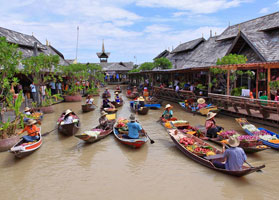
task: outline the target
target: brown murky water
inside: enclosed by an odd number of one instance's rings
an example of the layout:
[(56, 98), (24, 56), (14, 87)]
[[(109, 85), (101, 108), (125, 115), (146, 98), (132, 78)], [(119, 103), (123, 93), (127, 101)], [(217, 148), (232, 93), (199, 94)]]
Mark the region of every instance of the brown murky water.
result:
[[(0, 200), (24, 199), (49, 200), (65, 199), (69, 200), (80, 199), (119, 199), (123, 200), (130, 199), (136, 200), (149, 199), (155, 200), (174, 199), (242, 199), (247, 200), (270, 199), (278, 199), (279, 173), (278, 167), (279, 163), (279, 153), (272, 149), (252, 155), (248, 155), (248, 159), (251, 164), (256, 166), (265, 163), (264, 173), (254, 173), (245, 177), (237, 178), (219, 173), (198, 164), (184, 156), (175, 146), (162, 127), (156, 121), (162, 113), (162, 110), (151, 110), (147, 116), (136, 116), (151, 137), (155, 140), (155, 144), (146, 143), (141, 149), (135, 150), (118, 143), (112, 135), (97, 143), (88, 145), (74, 137), (62, 137), (55, 132), (45, 137), (41, 148), (30, 156), (22, 159), (15, 159), (12, 154), (5, 152), (0, 154)], [(81, 103), (63, 103), (55, 106), (56, 112), (45, 116), (42, 126), (43, 133), (55, 128), (57, 118), (64, 109), (71, 108), (78, 114), (82, 122), (81, 131), (87, 130), (96, 125), (99, 117), (99, 110), (84, 114), (81, 113)], [(175, 116), (180, 119), (186, 119), (195, 125), (204, 123), (205, 118), (201, 116), (195, 116), (180, 109), (178, 105), (174, 105)], [(219, 116), (216, 122), (228, 129), (242, 131), (232, 117)], [(118, 112), (118, 117), (128, 117), (130, 113), (128, 100)], [(95, 98), (97, 105), (101, 104), (101, 98)], [(279, 131), (269, 128), (274, 131)]]

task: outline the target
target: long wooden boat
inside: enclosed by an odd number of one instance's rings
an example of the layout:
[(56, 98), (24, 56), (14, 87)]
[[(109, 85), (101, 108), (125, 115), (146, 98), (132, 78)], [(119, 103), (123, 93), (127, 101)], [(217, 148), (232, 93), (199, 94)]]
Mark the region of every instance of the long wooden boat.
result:
[(118, 110), (114, 108), (102, 108), (101, 111), (104, 111), (108, 113), (108, 114), (112, 114), (117, 112)]
[(180, 132), (179, 131), (176, 135), (175, 132), (177, 130), (169, 130), (168, 133), (173, 141), (177, 148), (183, 152), (187, 157), (202, 165), (203, 165), (211, 169), (230, 175), (240, 177), (250, 174), (259, 170), (265, 167), (265, 165), (263, 165), (256, 167), (248, 167), (243, 165), (242, 170), (240, 171), (231, 171), (224, 169), (218, 168), (214, 166), (211, 160), (209, 160), (202, 156), (200, 156), (190, 151), (183, 145), (179, 143), (180, 138), (185, 137), (192, 138), (196, 142), (199, 144), (203, 145), (210, 146), (216, 154), (221, 154), (221, 151), (220, 151), (214, 147), (200, 139), (192, 135), (188, 134), (184, 134)]
[[(66, 136), (71, 136), (77, 133), (81, 125), (80, 121), (77, 115), (76, 114), (76, 118), (75, 121), (77, 121), (70, 124), (66, 124), (60, 123), (63, 119), (62, 117), (59, 118), (57, 122), (58, 124), (58, 132)], [(61, 117), (63, 115), (62, 113)]]
[(116, 107), (114, 108), (117, 108), (123, 106), (124, 103), (122, 99), (121, 100), (119, 103), (115, 101), (110, 102)]
[(122, 135), (124, 134), (119, 133), (118, 129), (115, 126), (113, 129), (114, 135), (119, 142), (130, 147), (135, 148), (139, 148), (143, 145), (148, 141), (148, 137), (146, 135), (142, 136), (139, 137), (141, 138), (135, 139), (128, 139), (122, 138)]
[(126, 92), (126, 97), (130, 99), (135, 99), (138, 95), (138, 93), (133, 93), (133, 92), (129, 94)]
[(111, 96), (111, 94), (109, 92), (108, 94), (104, 93), (102, 94), (102, 98), (110, 98)]
[(16, 158), (21, 158), (26, 156), (29, 155), (35, 151), (39, 148), (41, 147), (42, 143), (41, 129), (40, 127), (39, 138), (37, 141), (30, 143), (25, 142), (23, 138), (10, 149), (10, 152), (14, 154)]
[(130, 103), (130, 107), (131, 111), (136, 113), (136, 112), (141, 115), (144, 115), (148, 114), (149, 108), (150, 107), (142, 107), (138, 110), (135, 110), (134, 105), (133, 107), (134, 104), (132, 100)]
[[(246, 120), (248, 119), (244, 118), (236, 118), (236, 120), (244, 131), (249, 135), (254, 136), (252, 135), (256, 135), (255, 134), (247, 129), (246, 129), (242, 126), (251, 124)], [(279, 144), (272, 143), (266, 140), (260, 139), (264, 145), (271, 147), (271, 148), (279, 150)], [(259, 131), (262, 131), (263, 130), (270, 134), (271, 136), (275, 135), (277, 138), (278, 140), (279, 138), (279, 134), (277, 134), (271, 131), (264, 128), (258, 128)]]
[(79, 134), (77, 134), (74, 136), (86, 142), (87, 143), (94, 143), (102, 139), (103, 139), (109, 135), (113, 132), (113, 126), (115, 122), (115, 120), (111, 120), (110, 122), (109, 120), (110, 128), (108, 130), (100, 129), (100, 127), (98, 126), (90, 130), (93, 131), (99, 131), (100, 133), (99, 135), (93, 136), (85, 133)]
[[(210, 138), (205, 136), (206, 130), (204, 126), (199, 125), (195, 127), (195, 129), (201, 132), (202, 137), (200, 137), (200, 139), (210, 141), (221, 146), (222, 146), (222, 143), (220, 139), (218, 138)], [(240, 147), (247, 153), (255, 153), (269, 149), (270, 149), (270, 148), (264, 145), (248, 146), (241, 145)]]
[(82, 105), (82, 111), (85, 112), (89, 112), (94, 110), (97, 108), (93, 105), (87, 104), (83, 104), (85, 105)]
[(119, 92), (117, 93), (122, 93), (122, 92), (121, 88), (120, 90), (115, 89), (114, 93)]
[(186, 107), (184, 102), (179, 102), (179, 104), (185, 111), (199, 114), (203, 116), (207, 116), (207, 115), (209, 112), (218, 113), (222, 110), (220, 108), (219, 110), (217, 106), (213, 106), (213, 105), (208, 107), (202, 108), (196, 111), (192, 111), (190, 108)]

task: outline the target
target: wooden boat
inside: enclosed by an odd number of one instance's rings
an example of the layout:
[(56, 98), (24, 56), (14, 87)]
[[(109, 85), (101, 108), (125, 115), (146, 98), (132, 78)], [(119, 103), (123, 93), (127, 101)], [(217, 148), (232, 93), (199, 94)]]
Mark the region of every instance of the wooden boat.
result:
[(240, 171), (231, 171), (224, 169), (218, 168), (214, 166), (211, 160), (206, 159), (206, 157), (200, 156), (194, 153), (189, 150), (183, 145), (179, 143), (180, 138), (185, 137), (192, 138), (196, 142), (201, 145), (203, 145), (210, 146), (216, 154), (223, 154), (219, 150), (207, 143), (206, 143), (202, 140), (192, 135), (188, 134), (184, 134), (179, 131), (176, 135), (175, 132), (176, 130), (169, 130), (168, 133), (178, 149), (180, 150), (189, 158), (200, 164), (205, 166), (211, 169), (230, 175), (240, 177), (250, 174), (259, 170), (265, 167), (265, 165), (263, 165), (256, 167), (248, 167), (243, 165), (242, 170)]
[(163, 100), (161, 100), (155, 97), (151, 97), (151, 99), (150, 100), (146, 100), (146, 104), (160, 104), (162, 107)]
[(110, 98), (111, 96), (111, 94), (109, 92), (108, 94), (104, 93), (102, 94), (102, 98)]
[(111, 102), (115, 107), (116, 108), (123, 106), (123, 102), (124, 103), (122, 99), (119, 103), (118, 103), (114, 101)]
[[(244, 125), (248, 125), (250, 124), (247, 120), (246, 118), (236, 118), (236, 120), (243, 129), (248, 135), (253, 135), (251, 136), (255, 135), (255, 134), (251, 132), (247, 129), (243, 128)], [(279, 148), (279, 144), (272, 143), (266, 140), (260, 139), (260, 142), (261, 140), (263, 144), (270, 147), (278, 150)], [(279, 140), (279, 134), (277, 134), (264, 128), (259, 128), (257, 129), (261, 131), (263, 130), (270, 134), (271, 136), (275, 135)]]
[(118, 110), (115, 108), (102, 108), (101, 111), (104, 111), (108, 113), (108, 114), (112, 114), (117, 112)]
[(14, 154), (16, 158), (21, 158), (26, 156), (29, 155), (35, 151), (39, 148), (41, 147), (42, 143), (41, 129), (40, 127), (39, 137), (40, 138), (36, 141), (32, 143), (26, 143), (23, 138), (10, 149), (10, 152)]
[(113, 130), (113, 126), (115, 122), (115, 120), (111, 120), (110, 122), (109, 120), (110, 125), (110, 129), (106, 130), (98, 128), (100, 127), (98, 126), (90, 130), (93, 131), (98, 131), (101, 133), (95, 137), (96, 136), (89, 135), (85, 133), (79, 134), (77, 134), (74, 136), (86, 142), (87, 143), (93, 143), (105, 138), (106, 137), (111, 134)]
[(77, 115), (76, 114), (76, 119), (73, 120), (77, 121), (70, 124), (63, 124), (59, 122), (63, 121), (63, 116), (62, 118), (63, 112), (60, 118), (59, 117), (57, 124), (58, 122), (58, 132), (66, 136), (71, 136), (77, 133), (79, 129), (81, 124), (79, 119)]
[(83, 106), (82, 104), (82, 111), (85, 112), (89, 112), (95, 110), (96, 107), (93, 105), (88, 104), (84, 104)]
[[(240, 144), (240, 146), (238, 147), (240, 147), (247, 153), (254, 153), (269, 149), (270, 149), (270, 148), (264, 145), (247, 146), (245, 145)], [(222, 146), (222, 143), (220, 139), (218, 138), (210, 138), (205, 136), (206, 134), (206, 130), (204, 126), (199, 125), (195, 127), (196, 130), (201, 132), (201, 137), (199, 138), (205, 140), (210, 141), (221, 146)]]
[(179, 104), (184, 110), (188, 112), (197, 113), (204, 116), (208, 116), (207, 115), (209, 112), (218, 113), (220, 112), (220, 108), (219, 110), (218, 107), (213, 105), (208, 107), (202, 108), (196, 111), (191, 111), (193, 110), (188, 107), (186, 107), (184, 102), (179, 102)]
[(136, 112), (141, 115), (146, 115), (148, 113), (149, 109), (149, 107), (142, 107), (138, 110), (135, 110), (134, 105), (134, 101), (131, 101), (130, 104), (130, 110), (131, 108), (132, 112), (135, 112), (136, 114)]
[(126, 91), (126, 97), (130, 99), (135, 99), (138, 95), (138, 93), (134, 93), (128, 94)]
[(114, 93), (119, 92), (117, 93), (122, 93), (122, 92), (121, 88), (120, 90), (115, 89)]
[(142, 136), (139, 137), (141, 138), (135, 139), (128, 139), (122, 138), (122, 135), (124, 134), (119, 133), (118, 129), (114, 126), (113, 130), (114, 134), (114, 135), (119, 142), (133, 148), (139, 148), (143, 145), (148, 141), (148, 137), (146, 135)]

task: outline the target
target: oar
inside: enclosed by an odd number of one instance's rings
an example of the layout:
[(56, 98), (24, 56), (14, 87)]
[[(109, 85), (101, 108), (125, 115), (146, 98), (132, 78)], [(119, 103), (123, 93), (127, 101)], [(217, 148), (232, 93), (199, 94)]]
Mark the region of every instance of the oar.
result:
[[(254, 168), (256, 167), (254, 167), (246, 161), (244, 162), (248, 165), (250, 166), (248, 167)], [(260, 169), (259, 169), (255, 172), (264, 172)]]
[(144, 131), (145, 135), (149, 138), (151, 144), (155, 143), (155, 141), (150, 138), (148, 134), (147, 134), (145, 130)]
[(45, 136), (54, 131), (58, 129), (58, 127), (52, 130), (42, 134), (42, 136)]

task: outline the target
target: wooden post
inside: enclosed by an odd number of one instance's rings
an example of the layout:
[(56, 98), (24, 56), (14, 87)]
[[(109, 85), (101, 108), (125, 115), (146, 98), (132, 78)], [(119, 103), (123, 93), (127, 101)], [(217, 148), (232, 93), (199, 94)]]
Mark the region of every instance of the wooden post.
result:
[(211, 82), (211, 74), (209, 70), (208, 72), (208, 93), (211, 93), (211, 86), (210, 88)]
[(173, 89), (174, 87), (174, 75), (175, 74), (171, 73), (171, 82)]
[(256, 79), (256, 99), (260, 98), (259, 97), (258, 95), (259, 89), (258, 91), (259, 88), (258, 87), (259, 73), (259, 69), (257, 69), (257, 70), (256, 74), (257, 72)]
[(227, 72), (227, 95), (230, 95), (230, 69), (228, 69)]
[(267, 94), (269, 101), (271, 97), (270, 92), (270, 87), (269, 82), (270, 84), (270, 80), (271, 76), (270, 78), (271, 74), (271, 70), (269, 66), (268, 65), (267, 74)]

